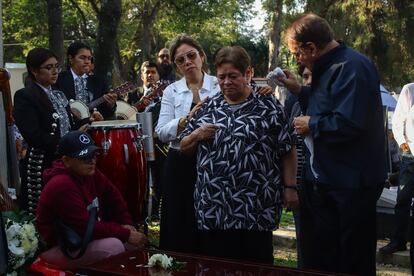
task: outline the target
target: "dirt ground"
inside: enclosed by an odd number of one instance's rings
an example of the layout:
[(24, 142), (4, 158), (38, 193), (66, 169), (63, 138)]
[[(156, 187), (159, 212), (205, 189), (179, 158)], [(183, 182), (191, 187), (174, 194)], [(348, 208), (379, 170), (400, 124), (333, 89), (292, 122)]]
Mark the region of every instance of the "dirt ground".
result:
[[(294, 249), (281, 248), (274, 251), (275, 261), (275, 265), (287, 266), (292, 267), (296, 267), (296, 263), (297, 259), (296, 254), (296, 250)], [(382, 276), (406, 276), (411, 275), (410, 269), (390, 265), (378, 264), (377, 267), (377, 275)]]

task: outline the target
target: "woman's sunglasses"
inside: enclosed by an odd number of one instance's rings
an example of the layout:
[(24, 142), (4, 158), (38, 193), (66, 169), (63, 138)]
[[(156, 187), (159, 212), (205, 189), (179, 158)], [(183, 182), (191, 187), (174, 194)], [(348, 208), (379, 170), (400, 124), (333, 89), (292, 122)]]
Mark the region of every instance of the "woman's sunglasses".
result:
[(189, 61), (193, 61), (197, 58), (198, 52), (199, 51), (193, 50), (192, 50), (188, 52), (175, 58), (174, 62), (177, 66), (181, 66), (185, 63), (188, 58)]

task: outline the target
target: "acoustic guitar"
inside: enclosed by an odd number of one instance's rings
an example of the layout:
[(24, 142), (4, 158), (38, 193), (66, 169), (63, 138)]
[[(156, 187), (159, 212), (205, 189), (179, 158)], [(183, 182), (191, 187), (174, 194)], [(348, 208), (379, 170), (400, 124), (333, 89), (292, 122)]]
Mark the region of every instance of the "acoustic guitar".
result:
[[(94, 109), (100, 105), (105, 102), (105, 98), (103, 96), (97, 99), (96, 99), (88, 104), (86, 104), (78, 100), (72, 100), (70, 101), (70, 105), (72, 112), (78, 119), (82, 119), (89, 118)], [(120, 96), (124, 94), (132, 92), (138, 88), (138, 85), (130, 83), (131, 82), (126, 82), (115, 88), (110, 90), (109, 93), (114, 93), (118, 95), (116, 96)]]

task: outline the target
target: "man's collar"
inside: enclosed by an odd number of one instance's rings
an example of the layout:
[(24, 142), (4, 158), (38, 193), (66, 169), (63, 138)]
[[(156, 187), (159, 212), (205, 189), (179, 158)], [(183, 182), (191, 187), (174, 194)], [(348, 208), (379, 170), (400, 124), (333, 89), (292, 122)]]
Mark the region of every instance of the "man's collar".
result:
[(339, 52), (347, 48), (346, 44), (344, 42), (340, 41), (338, 41), (339, 43), (339, 45), (333, 48), (321, 56), (315, 61), (313, 65), (312, 72), (315, 72), (325, 67), (326, 65), (331, 63), (332, 61), (332, 57), (336, 55)]
[[(72, 74), (74, 80), (79, 77), (79, 74), (78, 76), (75, 72), (74, 72), (72, 68), (70, 68), (70, 70)], [(80, 77), (81, 77), (85, 79), (89, 76), (85, 73), (81, 76)]]

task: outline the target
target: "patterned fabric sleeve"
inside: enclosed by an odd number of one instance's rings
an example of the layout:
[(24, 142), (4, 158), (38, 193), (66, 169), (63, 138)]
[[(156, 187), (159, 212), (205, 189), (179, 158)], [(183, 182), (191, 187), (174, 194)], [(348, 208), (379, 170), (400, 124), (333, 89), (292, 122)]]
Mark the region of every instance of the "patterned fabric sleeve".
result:
[(181, 140), (185, 137), (191, 134), (194, 130), (198, 128), (196, 123), (197, 121), (198, 115), (202, 112), (198, 112), (198, 114), (195, 114), (194, 117), (191, 118), (187, 124), (186, 128), (182, 131), (178, 138), (180, 140)]
[(195, 130), (199, 127), (197, 124), (199, 118), (202, 117), (203, 113), (204, 115), (207, 109), (208, 110), (211, 104), (211, 101), (209, 101), (205, 107), (203, 107), (194, 114), (187, 124), (186, 128), (182, 131), (178, 138), (180, 140), (189, 135)]

